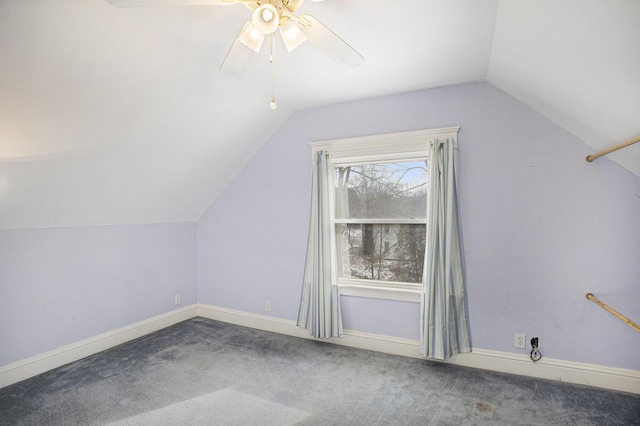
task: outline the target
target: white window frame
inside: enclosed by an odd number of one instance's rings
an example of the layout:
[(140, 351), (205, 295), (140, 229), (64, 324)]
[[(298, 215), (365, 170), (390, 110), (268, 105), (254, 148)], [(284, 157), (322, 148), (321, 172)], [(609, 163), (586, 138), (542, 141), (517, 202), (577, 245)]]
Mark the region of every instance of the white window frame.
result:
[[(456, 147), (459, 127), (445, 127), (447, 128), (428, 129), (413, 131), (313, 142), (311, 144), (313, 159), (318, 151), (324, 151), (330, 154), (329, 163), (332, 172), (336, 165), (345, 165), (368, 164), (378, 162), (384, 162), (427, 159), (429, 154), (429, 144), (436, 139), (453, 139)], [(341, 295), (419, 302), (421, 289), (426, 278), (423, 273), (423, 283), (395, 283), (391, 285), (380, 281), (338, 277), (335, 223), (350, 223), (349, 219), (342, 219), (337, 222), (334, 216), (335, 210), (335, 178), (334, 173), (329, 173), (327, 185), (332, 189), (331, 204), (329, 208), (331, 216), (331, 254), (333, 285), (339, 287)], [(395, 223), (407, 224), (411, 223), (426, 224), (428, 219), (417, 219), (410, 221), (399, 219)], [(367, 219), (356, 219), (352, 223), (366, 223)], [(385, 219), (383, 223), (394, 223), (393, 219)], [(375, 223), (381, 223), (378, 219), (374, 219)]]

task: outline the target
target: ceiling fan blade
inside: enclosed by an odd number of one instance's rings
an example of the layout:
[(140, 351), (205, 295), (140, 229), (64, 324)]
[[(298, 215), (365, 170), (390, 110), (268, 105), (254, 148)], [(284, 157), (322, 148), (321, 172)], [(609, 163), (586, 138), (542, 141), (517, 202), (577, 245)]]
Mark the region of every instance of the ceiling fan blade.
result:
[(238, 73), (242, 71), (248, 60), (253, 52), (259, 52), (264, 40), (264, 35), (257, 32), (253, 27), (251, 21), (247, 21), (242, 28), (232, 45), (220, 67), (220, 71), (231, 73)]
[(237, 3), (255, 3), (256, 0), (105, 0), (114, 6), (123, 8), (132, 7), (148, 7), (171, 6), (204, 5), (229, 5)]
[(303, 33), (307, 36), (308, 40), (335, 62), (341, 65), (358, 66), (364, 61), (364, 57), (332, 31), (311, 15), (292, 16), (290, 17), (299, 27)]

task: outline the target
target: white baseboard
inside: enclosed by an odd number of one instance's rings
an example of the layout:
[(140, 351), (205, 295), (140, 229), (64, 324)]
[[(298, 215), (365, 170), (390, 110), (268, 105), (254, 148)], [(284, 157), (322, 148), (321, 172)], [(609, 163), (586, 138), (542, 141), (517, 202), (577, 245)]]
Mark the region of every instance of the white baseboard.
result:
[[(0, 388), (7, 386), (105, 350), (138, 338), (197, 316), (276, 333), (302, 338), (311, 338), (305, 330), (297, 326), (293, 321), (201, 304), (195, 304), (56, 349), (33, 357), (0, 367)], [(546, 358), (534, 363), (525, 355), (479, 349), (474, 349), (473, 353), (457, 355), (445, 362), (450, 364), (520, 375), (586, 385), (631, 393), (640, 394), (640, 371), (586, 364)], [(420, 358), (419, 341), (355, 331), (344, 330), (344, 338), (325, 339), (327, 342), (355, 348), (415, 358)]]
[[(640, 371), (558, 360), (545, 357), (533, 364), (528, 355), (480, 349), (474, 349), (472, 353), (457, 355), (444, 362), (450, 364), (539, 378), (591, 386), (632, 393), (640, 394)], [(296, 326), (295, 322), (262, 315), (254, 314), (206, 305), (198, 304), (197, 315), (202, 317), (257, 329), (304, 338), (311, 338), (305, 330)], [(325, 339), (328, 342), (356, 348), (416, 358), (422, 358), (419, 352), (419, 341), (347, 330), (346, 330), (343, 338)]]
[(0, 367), (0, 388), (2, 388), (53, 369), (141, 337), (191, 318), (196, 317), (197, 305), (192, 305), (176, 310), (111, 331), (41, 354)]
[(453, 364), (525, 376), (559, 381), (633, 393), (640, 394), (640, 371), (567, 361), (545, 357), (535, 363), (531, 361), (529, 354), (521, 355), (512, 353), (481, 349), (474, 349), (473, 353), (460, 355), (452, 358), (451, 363)]

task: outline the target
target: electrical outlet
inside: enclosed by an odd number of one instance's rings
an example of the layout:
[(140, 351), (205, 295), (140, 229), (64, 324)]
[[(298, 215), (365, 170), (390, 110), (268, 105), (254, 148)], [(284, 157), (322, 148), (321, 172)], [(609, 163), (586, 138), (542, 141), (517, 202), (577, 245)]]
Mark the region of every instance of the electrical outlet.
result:
[(525, 334), (516, 333), (515, 336), (515, 347), (518, 348), (526, 348), (526, 338)]
[(178, 295), (175, 295), (174, 300), (174, 305), (180, 305), (181, 301), (180, 298), (180, 294), (176, 294)]
[(264, 303), (264, 310), (267, 312), (271, 311), (270, 310), (270, 301), (266, 300)]

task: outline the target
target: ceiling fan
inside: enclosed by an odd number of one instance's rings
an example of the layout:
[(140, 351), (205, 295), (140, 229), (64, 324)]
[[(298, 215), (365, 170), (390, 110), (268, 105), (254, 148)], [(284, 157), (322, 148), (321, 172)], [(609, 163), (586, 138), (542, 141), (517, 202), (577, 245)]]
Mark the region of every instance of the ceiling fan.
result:
[[(223, 61), (220, 70), (225, 72), (238, 73), (242, 70), (253, 52), (259, 52), (264, 42), (265, 36), (269, 36), (271, 49), (270, 62), (273, 62), (274, 36), (277, 30), (288, 52), (292, 52), (297, 47), (308, 40), (317, 48), (339, 65), (354, 66), (360, 65), (364, 59), (359, 53), (332, 31), (311, 15), (294, 15), (304, 0), (105, 0), (111, 4), (118, 7), (141, 7), (195, 5), (230, 5), (239, 3), (244, 5), (252, 11), (252, 19), (244, 24)], [(273, 110), (277, 107), (274, 96), (270, 105)]]

